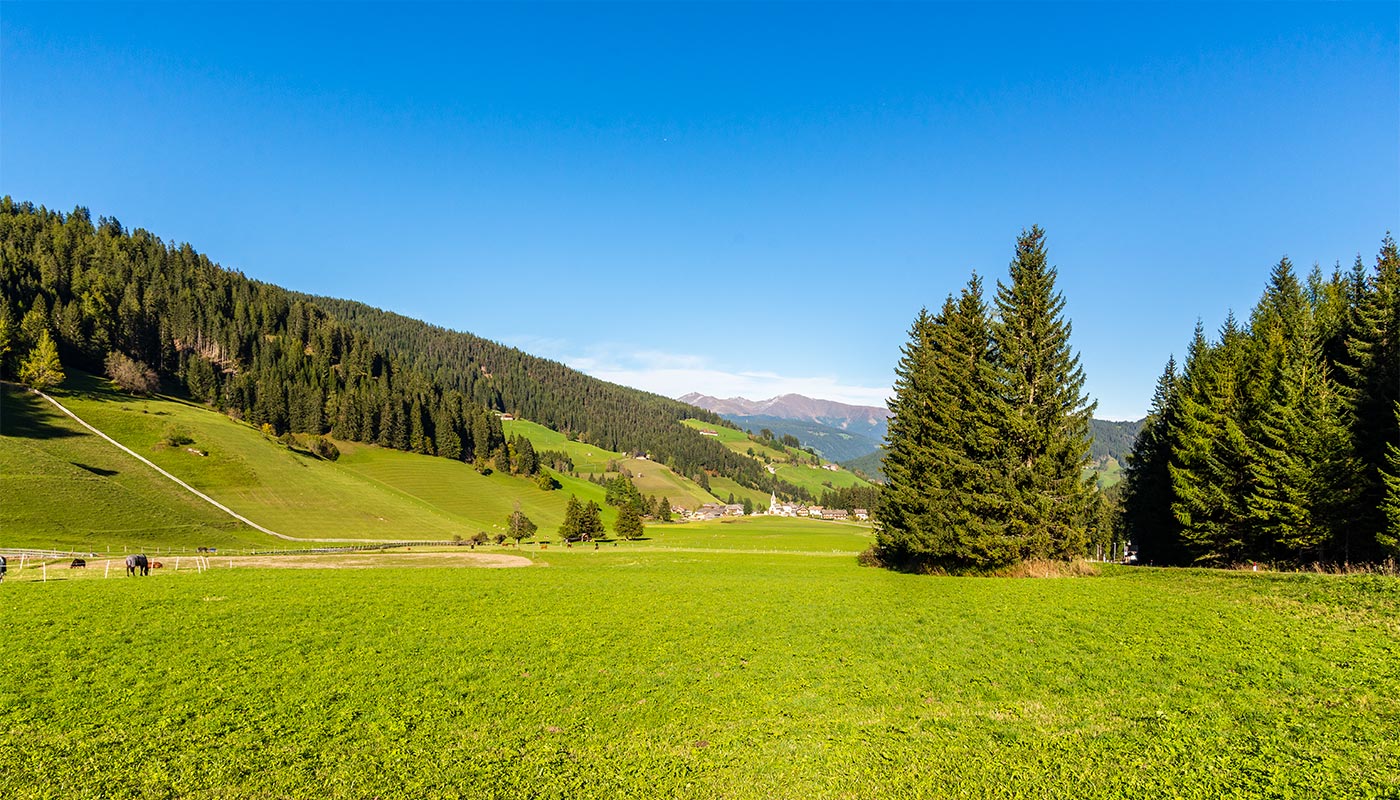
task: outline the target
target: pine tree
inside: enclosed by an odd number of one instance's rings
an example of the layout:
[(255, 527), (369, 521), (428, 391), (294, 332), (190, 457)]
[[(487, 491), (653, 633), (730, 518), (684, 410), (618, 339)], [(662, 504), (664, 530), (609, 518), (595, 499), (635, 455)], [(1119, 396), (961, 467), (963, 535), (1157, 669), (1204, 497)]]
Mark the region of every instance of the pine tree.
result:
[(560, 539), (566, 542), (578, 540), (582, 537), (584, 531), (583, 518), (583, 507), (575, 495), (570, 495), (566, 505), (564, 517), (558, 532)]
[(642, 538), (644, 534), (644, 524), (635, 506), (628, 504), (621, 507), (615, 526), (615, 531), (621, 539), (634, 540)]
[[(1381, 477), (1385, 490), (1381, 506), (1385, 519), (1385, 524), (1375, 536), (1383, 554), (1389, 558), (1400, 558), (1400, 443), (1393, 441), (1387, 444), (1387, 468), (1381, 471)], [(1400, 427), (1400, 402), (1396, 402), (1394, 410), (1397, 426)]]
[(1400, 401), (1400, 249), (1388, 233), (1377, 256), (1375, 273), (1368, 279), (1361, 274), (1356, 277), (1359, 296), (1355, 304), (1347, 344), (1347, 362), (1343, 367), (1353, 418), (1353, 439), (1362, 470), (1359, 489), (1360, 529), (1374, 533), (1378, 546), (1396, 535), (1382, 509), (1386, 494), (1385, 470), (1389, 445), (1400, 442), (1400, 425), (1393, 413), (1394, 404)]
[(1231, 314), (1223, 325), (1220, 344), (1213, 347), (1206, 342), (1199, 323), (1185, 365), (1178, 396), (1179, 411), (1172, 434), (1171, 482), (1173, 495), (1172, 512), (1181, 529), (1181, 539), (1191, 561), (1208, 564), (1230, 564), (1252, 557), (1259, 551), (1252, 536), (1246, 499), (1253, 493), (1250, 479), (1253, 445), (1245, 434), (1244, 406), (1247, 398), (1245, 376), (1248, 341)]
[(666, 522), (670, 522), (672, 518), (671, 505), (668, 498), (662, 497), (659, 503), (656, 517), (659, 521)]
[(999, 321), (992, 328), (1001, 413), (995, 418), (996, 440), (1001, 443), (1007, 474), (1003, 484), (1007, 535), (1015, 541), (1017, 557), (1066, 559), (1082, 555), (1088, 539), (1087, 525), (1093, 502), (1093, 479), (1083, 477), (1089, 462), (1089, 421), (1095, 407), (1083, 393), (1084, 373), (1070, 345), (1071, 324), (1063, 318), (1064, 298), (1055, 288), (1056, 270), (1047, 263), (1044, 232), (1037, 226), (1019, 236), (1010, 270), (1010, 285), (999, 282), (995, 302)]
[(1177, 367), (1174, 357), (1169, 359), (1156, 385), (1151, 407), (1128, 457), (1124, 478), (1123, 517), (1131, 542), (1136, 546), (1140, 561), (1145, 563), (1168, 564), (1180, 563), (1182, 558), (1178, 527), (1171, 513), (1173, 496), (1169, 466), (1171, 454), (1171, 433), (1177, 423)]
[(892, 565), (908, 567), (917, 566), (934, 547), (931, 515), (932, 493), (937, 487), (929, 412), (931, 408), (932, 342), (938, 322), (922, 308), (910, 329), (908, 343), (902, 347), (895, 373), (894, 395), (888, 403), (891, 414), (886, 435), (884, 465), (887, 489), (877, 513), (876, 548), (882, 560)]
[(47, 329), (41, 329), (37, 335), (37, 342), (28, 357), (21, 364), (19, 375), (21, 382), (39, 391), (43, 391), (61, 383), (65, 377), (60, 362), (56, 346)]

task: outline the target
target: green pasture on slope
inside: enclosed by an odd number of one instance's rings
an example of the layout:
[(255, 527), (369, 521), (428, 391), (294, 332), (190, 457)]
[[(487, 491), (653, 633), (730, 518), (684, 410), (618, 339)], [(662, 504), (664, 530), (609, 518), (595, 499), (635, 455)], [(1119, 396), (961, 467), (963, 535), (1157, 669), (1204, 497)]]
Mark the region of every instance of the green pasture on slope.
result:
[(1395, 578), (1264, 575), (1133, 569), (1074, 579), (977, 579), (910, 576), (855, 566), (854, 557), (552, 549), (522, 569), (253, 570), (164, 571), (149, 578), (0, 583), (0, 795), (16, 798), (83, 797), (509, 797), (634, 798), (1019, 797), (1394, 797), (1400, 776), (1400, 587)]
[(633, 481), (643, 495), (668, 498), (673, 505), (694, 509), (704, 503), (715, 502), (715, 498), (687, 478), (680, 476), (663, 464), (647, 459), (638, 459), (592, 445), (569, 440), (562, 434), (532, 422), (517, 419), (502, 422), (506, 437), (518, 435), (530, 440), (537, 451), (551, 450), (568, 452), (574, 463), (574, 471), (583, 476), (609, 474), (608, 466), (614, 463), (634, 474)]
[[(811, 466), (786, 463), (790, 455), (754, 441), (744, 432), (724, 427), (710, 425), (699, 420), (691, 419), (683, 422), (689, 427), (699, 430), (710, 430), (715, 432), (718, 440), (736, 453), (760, 460), (763, 455), (768, 455), (776, 477), (792, 485), (800, 487), (819, 498), (822, 493), (831, 489), (858, 486), (870, 486), (869, 482), (843, 468), (833, 471)], [(750, 448), (755, 455), (748, 456)], [(765, 497), (763, 508), (768, 504)]]
[(188, 493), (143, 464), (87, 431), (39, 396), (11, 384), (0, 385), (0, 545), (8, 547), (55, 548), (103, 551), (139, 550), (154, 547), (249, 547), (269, 539)]

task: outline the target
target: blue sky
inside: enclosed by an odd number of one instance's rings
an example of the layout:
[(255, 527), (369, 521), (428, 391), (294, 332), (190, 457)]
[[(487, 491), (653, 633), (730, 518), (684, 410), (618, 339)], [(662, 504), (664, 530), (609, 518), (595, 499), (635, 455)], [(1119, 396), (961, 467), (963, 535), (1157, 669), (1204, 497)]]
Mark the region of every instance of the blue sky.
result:
[(761, 398), (788, 391), (874, 405), (888, 395), (899, 348), (920, 305), (935, 307), (975, 269), (992, 281), (1004, 276), (1016, 233), (1034, 223), (1045, 227), (1099, 417), (1140, 417), (1168, 354), (1181, 355), (1198, 316), (1213, 330), (1231, 308), (1244, 315), (1282, 254), (1304, 268), (1372, 257), (1400, 216), (1400, 4), (718, 4), (137, 5), (0, 3), (0, 192), (66, 211), (79, 204), (174, 241), (187, 241), (227, 267), (298, 290), (347, 297), (515, 345), (606, 378), (675, 396), (690, 391)]

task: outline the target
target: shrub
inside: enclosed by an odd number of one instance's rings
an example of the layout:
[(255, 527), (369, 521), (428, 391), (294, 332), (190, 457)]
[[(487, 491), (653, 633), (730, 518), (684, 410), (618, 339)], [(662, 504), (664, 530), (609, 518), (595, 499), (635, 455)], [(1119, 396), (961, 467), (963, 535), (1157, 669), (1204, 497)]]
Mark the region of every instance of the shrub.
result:
[(149, 366), (133, 359), (118, 351), (113, 350), (107, 355), (104, 364), (106, 374), (118, 388), (133, 394), (146, 395), (153, 394), (159, 387), (159, 379), (157, 373)]
[(192, 444), (194, 440), (185, 429), (172, 423), (165, 428), (161, 441), (162, 444), (171, 447), (178, 447)]
[(325, 460), (334, 461), (338, 459), (340, 452), (333, 442), (320, 436), (311, 436), (308, 441), (308, 446), (312, 453)]

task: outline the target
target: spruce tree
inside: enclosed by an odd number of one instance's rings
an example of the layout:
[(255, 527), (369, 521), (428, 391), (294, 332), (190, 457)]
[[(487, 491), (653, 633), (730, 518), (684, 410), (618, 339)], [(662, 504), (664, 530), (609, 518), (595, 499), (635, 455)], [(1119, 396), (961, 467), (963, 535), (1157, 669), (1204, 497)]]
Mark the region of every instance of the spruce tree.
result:
[(892, 565), (908, 567), (917, 565), (932, 548), (931, 497), (936, 487), (930, 415), (931, 403), (932, 341), (937, 321), (922, 308), (909, 331), (909, 342), (903, 346), (895, 372), (894, 396), (887, 402), (891, 413), (886, 436), (884, 466), (888, 486), (876, 515), (876, 548), (882, 560)]
[(1006, 529), (1020, 558), (1070, 558), (1082, 555), (1088, 538), (1087, 524), (1093, 501), (1093, 478), (1083, 476), (1089, 462), (1089, 421), (1095, 407), (1083, 393), (1084, 373), (1070, 343), (1071, 325), (1063, 316), (1065, 301), (1054, 285), (1058, 270), (1048, 265), (1044, 232), (1037, 226), (1018, 237), (1008, 285), (999, 282), (995, 301), (998, 319), (992, 330), (998, 386), (994, 441), (1000, 442), (1006, 475), (1002, 483)]
[(564, 518), (558, 532), (560, 539), (567, 542), (580, 539), (584, 532), (583, 507), (575, 496), (571, 494), (566, 504)]
[(1360, 296), (1354, 307), (1344, 369), (1353, 420), (1353, 439), (1361, 467), (1358, 527), (1373, 534), (1378, 545), (1400, 536), (1382, 510), (1386, 495), (1385, 472), (1389, 445), (1400, 442), (1400, 425), (1393, 413), (1394, 405), (1400, 401), (1400, 249), (1388, 233), (1377, 256), (1375, 273), (1368, 278), (1358, 276)]
[(1245, 433), (1246, 381), (1248, 340), (1231, 313), (1222, 327), (1220, 344), (1208, 345), (1199, 324), (1188, 355), (1178, 395), (1179, 410), (1172, 436), (1172, 457), (1170, 467), (1173, 497), (1172, 512), (1181, 529), (1181, 540), (1191, 560), (1207, 564), (1231, 564), (1252, 557), (1258, 550), (1252, 537), (1247, 500), (1252, 493), (1251, 468), (1253, 445)]
[[(1376, 539), (1383, 555), (1389, 558), (1400, 558), (1400, 442), (1391, 441), (1387, 445), (1386, 464), (1387, 468), (1381, 471), (1381, 475), (1384, 491), (1381, 507), (1384, 518), (1384, 525), (1376, 535)], [(1394, 407), (1394, 415), (1398, 426), (1400, 426), (1400, 401)]]
[(1177, 369), (1175, 358), (1171, 357), (1158, 380), (1150, 409), (1127, 460), (1124, 479), (1123, 516), (1128, 535), (1143, 563), (1172, 564), (1181, 562), (1179, 528), (1170, 512), (1173, 496), (1169, 466), (1171, 454), (1171, 432), (1177, 424)]
[(47, 329), (40, 329), (37, 334), (37, 341), (29, 355), (22, 363), (19, 373), (21, 382), (39, 391), (43, 391), (61, 383), (65, 377), (63, 373), (56, 346)]
[(975, 273), (956, 299), (949, 297), (932, 331), (929, 385), (929, 447), (937, 483), (930, 486), (930, 549), (927, 555), (933, 562), (956, 568), (990, 568), (1016, 561), (1020, 554), (1016, 542), (1007, 535), (1003, 521), (1005, 474), (995, 420), (1001, 409), (997, 401), (998, 387), (996, 365), (992, 359), (992, 334), (988, 308), (983, 300), (981, 280)]
[(642, 538), (644, 534), (644, 524), (636, 507), (630, 504), (625, 504), (620, 508), (618, 518), (615, 524), (615, 531), (620, 539), (634, 540)]

